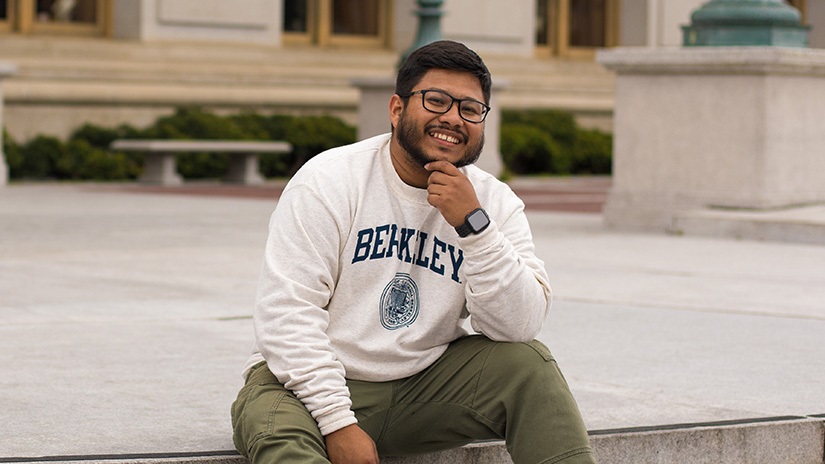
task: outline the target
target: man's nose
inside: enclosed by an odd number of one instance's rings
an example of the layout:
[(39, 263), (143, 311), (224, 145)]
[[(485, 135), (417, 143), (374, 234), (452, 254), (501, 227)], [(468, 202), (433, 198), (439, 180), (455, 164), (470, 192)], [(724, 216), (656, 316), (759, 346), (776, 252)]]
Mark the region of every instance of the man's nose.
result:
[(464, 122), (460, 115), (460, 105), (458, 102), (454, 102), (446, 113), (441, 114), (439, 118), (440, 121), (448, 123), (452, 125), (462, 125)]

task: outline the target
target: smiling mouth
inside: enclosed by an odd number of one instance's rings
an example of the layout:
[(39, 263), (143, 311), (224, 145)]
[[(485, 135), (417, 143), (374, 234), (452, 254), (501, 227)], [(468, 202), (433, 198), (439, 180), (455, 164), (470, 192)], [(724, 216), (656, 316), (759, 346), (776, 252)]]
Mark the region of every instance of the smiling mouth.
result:
[(456, 137), (445, 134), (438, 132), (430, 132), (429, 135), (439, 140), (454, 144), (456, 145), (460, 143), (460, 140)]

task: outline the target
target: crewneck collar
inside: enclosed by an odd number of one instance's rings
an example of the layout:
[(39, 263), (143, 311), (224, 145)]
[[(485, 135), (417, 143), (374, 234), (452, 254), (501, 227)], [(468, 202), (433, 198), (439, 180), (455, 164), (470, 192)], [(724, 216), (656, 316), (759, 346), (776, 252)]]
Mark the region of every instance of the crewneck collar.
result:
[(427, 200), (428, 195), (428, 191), (425, 189), (414, 187), (407, 184), (402, 180), (395, 169), (392, 162), (390, 150), (391, 140), (392, 135), (389, 135), (379, 150), (380, 161), (384, 175), (388, 184), (395, 194), (411, 202), (419, 204), (429, 204)]

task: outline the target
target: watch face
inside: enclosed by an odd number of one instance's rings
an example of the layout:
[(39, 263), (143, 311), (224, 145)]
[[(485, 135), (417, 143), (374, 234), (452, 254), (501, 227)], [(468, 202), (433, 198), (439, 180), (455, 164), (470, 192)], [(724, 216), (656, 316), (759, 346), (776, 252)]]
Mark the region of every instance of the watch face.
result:
[(467, 219), (467, 221), (473, 231), (477, 232), (483, 229), (489, 223), (489, 219), (482, 209), (481, 211), (480, 209), (473, 212)]

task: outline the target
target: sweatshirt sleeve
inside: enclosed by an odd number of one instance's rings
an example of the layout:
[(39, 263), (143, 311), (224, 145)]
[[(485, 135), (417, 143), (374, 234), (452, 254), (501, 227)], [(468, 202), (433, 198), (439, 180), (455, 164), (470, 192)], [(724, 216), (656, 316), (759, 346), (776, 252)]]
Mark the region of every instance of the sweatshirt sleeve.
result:
[(339, 232), (340, 221), (326, 204), (308, 187), (300, 184), (286, 190), (281, 197), (271, 218), (253, 318), (257, 345), (269, 368), (280, 382), (301, 400), (318, 423), (321, 433), (325, 435), (357, 422), (351, 408), (351, 402), (345, 380), (345, 370), (333, 351), (328, 337), (325, 332), (329, 321), (326, 309), (336, 284), (341, 236)]
[(535, 254), (535, 248), (522, 202), (514, 196), (512, 207), (507, 215), (498, 217), (498, 222), (494, 219), (488, 228), (480, 234), (461, 238), (461, 245), (465, 252), (465, 261), (463, 269), (466, 286), (467, 309), (470, 315), (473, 329), (496, 341), (529, 341), (536, 337), (549, 312), (552, 294), (544, 264)]

